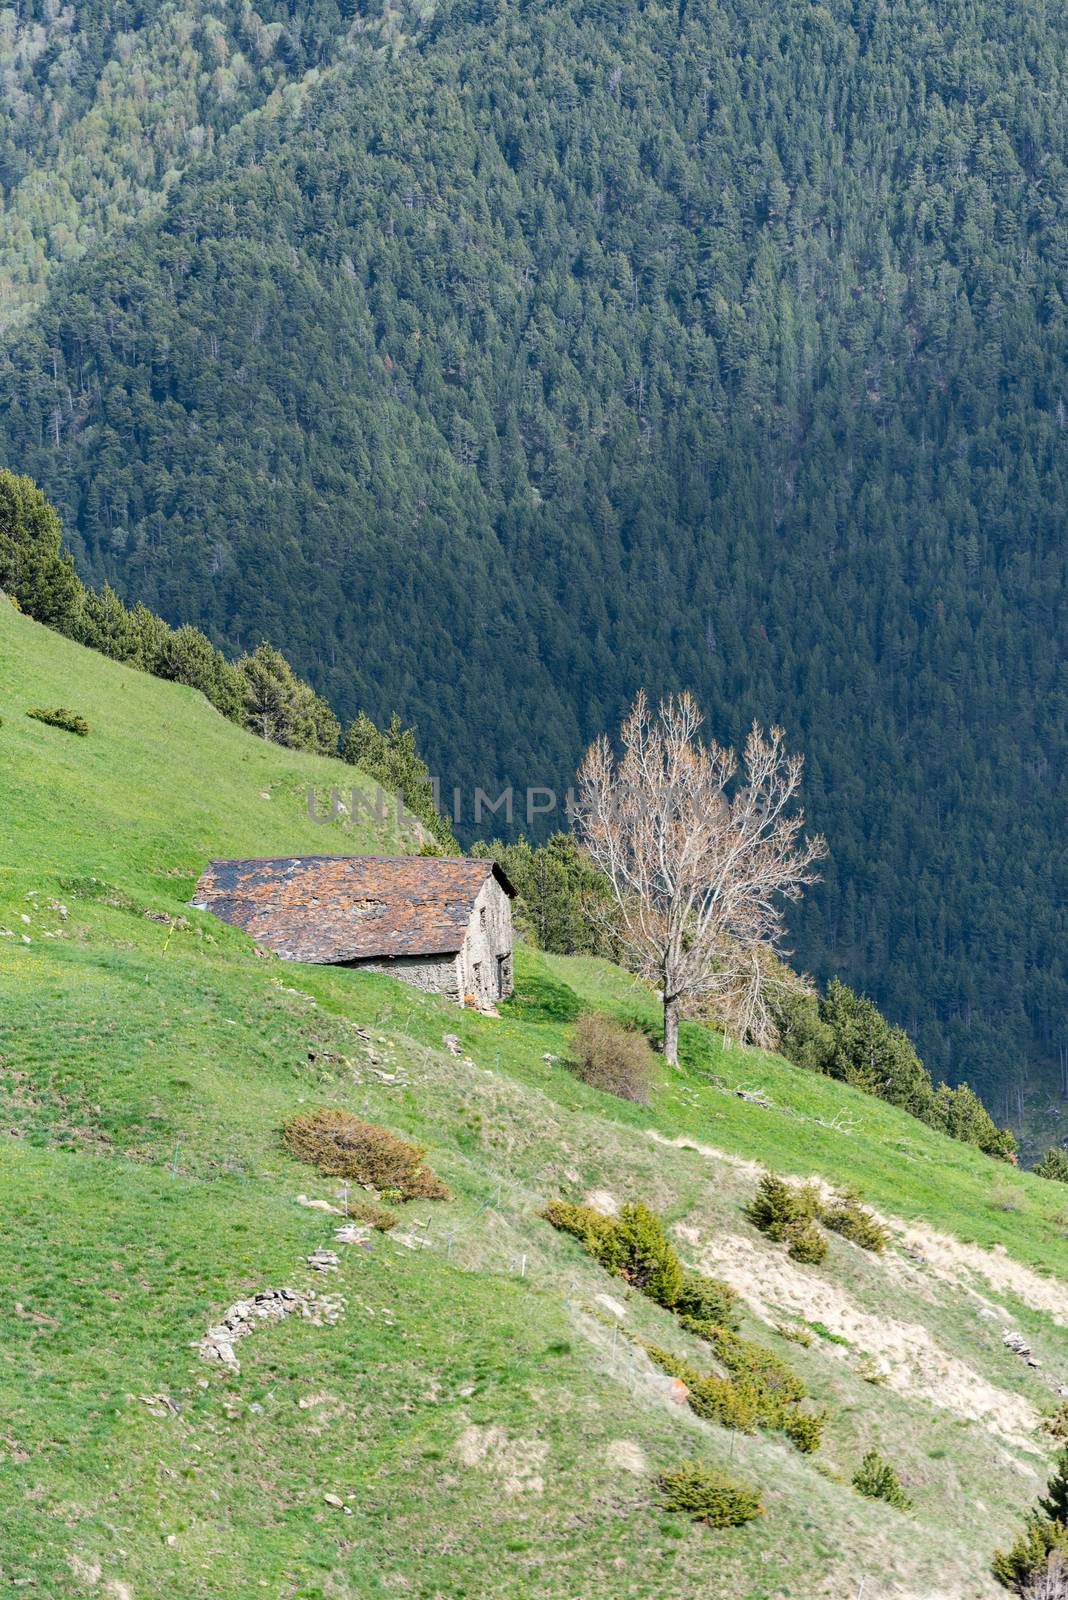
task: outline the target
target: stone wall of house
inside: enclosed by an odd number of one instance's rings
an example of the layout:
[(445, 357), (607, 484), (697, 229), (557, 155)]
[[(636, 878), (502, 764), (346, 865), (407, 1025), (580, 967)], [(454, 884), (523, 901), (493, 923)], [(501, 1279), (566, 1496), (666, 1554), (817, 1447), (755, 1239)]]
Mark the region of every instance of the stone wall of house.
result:
[(513, 937), (510, 898), (492, 874), (483, 886), (474, 904), (464, 943), (458, 958), (459, 973), (463, 995), (471, 995), (478, 1004), (491, 1005), (513, 991), (512, 959)]
[(398, 979), (426, 992), (442, 994), (456, 1002), (462, 999), (459, 959), (455, 954), (437, 956), (403, 956), (373, 960), (355, 961), (343, 964), (362, 970), (382, 973)]

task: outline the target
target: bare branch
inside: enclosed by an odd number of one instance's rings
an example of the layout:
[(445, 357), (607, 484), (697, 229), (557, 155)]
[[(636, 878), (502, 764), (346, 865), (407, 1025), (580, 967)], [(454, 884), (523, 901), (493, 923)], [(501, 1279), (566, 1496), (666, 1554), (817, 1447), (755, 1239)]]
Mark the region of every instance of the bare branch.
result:
[(783, 902), (797, 899), (816, 878), (815, 864), (826, 852), (822, 837), (803, 837), (803, 814), (796, 806), (804, 758), (786, 752), (783, 729), (773, 726), (767, 736), (753, 724), (740, 763), (734, 751), (699, 737), (703, 718), (689, 693), (662, 701), (654, 715), (642, 690), (621, 729), (621, 756), (617, 763), (606, 737), (591, 745), (580, 768), (572, 820), (580, 842), (612, 886), (618, 929), (633, 967), (662, 987), (665, 1013), (665, 1055), (676, 1061), (679, 1010), (715, 993), (725, 998), (739, 1038), (771, 1042), (769, 996), (774, 976), (768, 957), (782, 936)]

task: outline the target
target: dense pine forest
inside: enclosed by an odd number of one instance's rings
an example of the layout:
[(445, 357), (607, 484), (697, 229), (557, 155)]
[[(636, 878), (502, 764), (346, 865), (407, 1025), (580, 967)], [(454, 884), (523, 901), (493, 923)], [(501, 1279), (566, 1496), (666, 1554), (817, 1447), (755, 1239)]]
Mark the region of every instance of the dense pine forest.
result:
[(60, 507), (80, 572), (238, 652), (268, 636), (344, 717), (401, 713), (445, 786), (567, 785), (586, 739), (617, 723), (637, 688), (694, 690), (718, 738), (736, 742), (752, 718), (780, 721), (807, 756), (806, 809), (832, 845), (822, 884), (793, 915), (794, 962), (864, 990), (913, 1035), (934, 1076), (970, 1081), (1000, 1119), (1047, 1121), (1065, 1044), (1068, 767), (1066, 629), (1068, 21), (1043, 7), (879, 2), (471, 3), (399, 14), (334, 7), (129, 8), (23, 11), (0, 37), (6, 125), (0, 140), (5, 345), (0, 357), (0, 463), (34, 476)]

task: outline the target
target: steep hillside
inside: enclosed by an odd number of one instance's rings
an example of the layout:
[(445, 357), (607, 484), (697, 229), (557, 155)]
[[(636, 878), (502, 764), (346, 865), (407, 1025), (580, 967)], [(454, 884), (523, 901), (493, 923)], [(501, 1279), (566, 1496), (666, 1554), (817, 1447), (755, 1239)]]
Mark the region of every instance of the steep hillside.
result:
[[(380, 977), (260, 959), (242, 935), (187, 906), (206, 854), (394, 844), (344, 822), (321, 828), (304, 816), (304, 785), (335, 779), (331, 764), (265, 746), (224, 722), (194, 695), (94, 656), (0, 607), (0, 1134), (2, 1436), (3, 1584), (60, 1597), (378, 1597), (390, 1594), (514, 1597), (839, 1596), (857, 1589), (891, 1600), (988, 1600), (990, 1547), (1007, 1539), (1043, 1481), (1052, 1442), (1037, 1427), (1068, 1370), (1068, 1261), (1063, 1188), (993, 1162), (870, 1098), (688, 1025), (682, 1064), (644, 1109), (587, 1089), (561, 1065), (572, 1020), (586, 1006), (653, 1021), (655, 998), (608, 963), (520, 954), (517, 995), (498, 1020), (466, 1013)], [(638, 1338), (711, 1368), (709, 1348), (537, 1216), (545, 1200), (593, 1192), (599, 1205), (642, 1199), (666, 1217), (682, 1258), (732, 1282), (742, 1295), (743, 1330), (797, 1370), (826, 1416), (820, 1450), (803, 1457), (777, 1433), (728, 1432), (673, 1402)], [(350, 1110), (423, 1142), (453, 1198), (405, 1205), (401, 1227), (362, 1244), (335, 1240), (341, 1218), (297, 1204), (298, 1196), (339, 1204), (338, 1186), (284, 1153), (278, 1128), (296, 1112), (319, 1104)], [(891, 1246), (875, 1256), (835, 1236), (822, 1266), (800, 1266), (745, 1220), (759, 1164), (852, 1184), (892, 1222)], [(761, 1488), (766, 1514), (746, 1527), (714, 1533), (659, 1507), (655, 1475), (696, 1455)], [(204, 1332), (240, 1297), (287, 1285), (314, 1314), (265, 1324), (240, 1343), (238, 1373), (197, 1355)], [(917, 1507), (908, 1514), (858, 1496), (849, 1480), (871, 1445), (892, 1460)], [(84, 739), (25, 717), (35, 705), (68, 705), (91, 723)], [(1002, 1342), (1018, 1331), (1043, 1365), (1032, 1369)], [(306, 1261), (320, 1247), (337, 1251), (337, 1269), (318, 1273)]]
[(52, 275), (103, 239), (112, 242), (134, 223), (161, 212), (170, 194), (241, 120), (263, 109), (269, 117), (296, 105), (334, 59), (345, 56), (352, 38), (369, 31), (376, 41), (393, 33), (396, 16), (388, 5), (372, 18), (353, 5), (324, 0), (298, 6), (286, 3), (185, 5), (149, 0), (134, 4), (78, 0), (60, 7), (48, 0), (28, 0), (0, 16), (0, 242), (0, 329), (19, 323), (43, 299)]
[[(584, 741), (617, 719), (637, 686), (693, 688), (722, 737), (774, 716), (809, 754), (809, 808), (835, 850), (826, 885), (796, 916), (798, 961), (866, 989), (915, 1035), (935, 1075), (975, 1082), (1000, 1116), (1042, 1118), (1059, 1059), (1068, 987), (1058, 947), (1065, 882), (1065, 567), (1065, 19), (1054, 10), (937, 4), (544, 4), (445, 6), (397, 52), (352, 25), (342, 59), (326, 45), (344, 21), (323, 7), (293, 65), (327, 69), (204, 148), (188, 167), (167, 147), (150, 176), (167, 208), (60, 273), (27, 332), (0, 359), (0, 455), (38, 478), (63, 507), (81, 569), (236, 648), (269, 634), (339, 709), (414, 720), (435, 771), (465, 790), (464, 828), (475, 784), (568, 784)], [(222, 127), (237, 101), (217, 98), (211, 51), (251, 53), (248, 16), (194, 29), (202, 128)], [(289, 71), (276, 52), (237, 81), (253, 100)], [(56, 136), (79, 148), (78, 100)], [(283, 8), (263, 24), (293, 38)]]

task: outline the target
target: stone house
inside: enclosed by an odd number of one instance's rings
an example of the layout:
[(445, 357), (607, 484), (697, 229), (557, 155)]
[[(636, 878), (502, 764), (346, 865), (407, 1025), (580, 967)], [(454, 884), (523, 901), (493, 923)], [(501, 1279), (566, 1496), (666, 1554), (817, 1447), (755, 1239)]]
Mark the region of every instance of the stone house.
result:
[(355, 967), (389, 974), (426, 991), (444, 994), (458, 1002), (488, 1007), (512, 992), (512, 885), (495, 861), (463, 858), (314, 855), (298, 857), (211, 860), (199, 880), (191, 904), (239, 928), (284, 959)]

